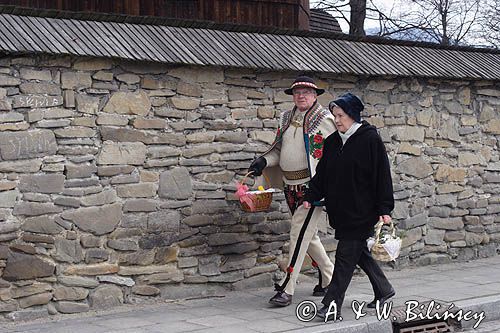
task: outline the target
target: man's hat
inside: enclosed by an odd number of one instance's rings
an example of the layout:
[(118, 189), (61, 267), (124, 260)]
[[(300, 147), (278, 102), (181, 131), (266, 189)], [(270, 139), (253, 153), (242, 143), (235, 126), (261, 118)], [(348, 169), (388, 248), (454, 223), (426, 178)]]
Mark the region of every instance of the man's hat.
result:
[(318, 88), (313, 79), (307, 76), (300, 76), (295, 79), (295, 80), (291, 86), (291, 87), (285, 90), (285, 94), (289, 95), (293, 95), (293, 89), (296, 88), (311, 88), (315, 90), (318, 96), (324, 93), (325, 90), (323, 89)]

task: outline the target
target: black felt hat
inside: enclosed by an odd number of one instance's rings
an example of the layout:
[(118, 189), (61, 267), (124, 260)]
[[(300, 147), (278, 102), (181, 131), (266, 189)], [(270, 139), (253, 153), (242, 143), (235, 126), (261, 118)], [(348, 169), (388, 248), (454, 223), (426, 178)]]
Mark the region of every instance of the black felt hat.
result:
[(324, 89), (318, 88), (313, 79), (307, 76), (298, 76), (293, 83), (290, 88), (286, 89), (284, 92), (289, 95), (293, 95), (293, 89), (301, 87), (306, 88), (311, 88), (315, 90), (318, 96), (324, 93), (325, 91)]

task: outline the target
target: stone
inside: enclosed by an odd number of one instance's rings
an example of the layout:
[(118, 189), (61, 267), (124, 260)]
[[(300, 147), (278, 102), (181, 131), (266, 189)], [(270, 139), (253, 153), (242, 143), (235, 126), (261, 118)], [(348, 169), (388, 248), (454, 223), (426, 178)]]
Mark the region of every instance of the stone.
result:
[(89, 293), (87, 289), (84, 288), (74, 287), (59, 286), (54, 289), (53, 296), (54, 300), (59, 301), (63, 300), (64, 301), (73, 301), (82, 300), (86, 299)]
[(21, 229), (28, 232), (44, 234), (52, 234), (50, 235), (58, 234), (64, 229), (54, 221), (54, 217), (43, 215), (41, 216), (33, 217), (25, 219), (23, 225), (22, 223)]
[(23, 114), (16, 112), (9, 112), (5, 113), (0, 113), (0, 123), (15, 122), (24, 121), (24, 117)]
[(403, 220), (398, 223), (398, 227), (402, 228), (403, 229), (412, 229), (427, 224), (427, 215), (423, 213), (422, 213)]
[(216, 246), (232, 244), (251, 241), (252, 239), (251, 235), (246, 233), (218, 233), (216, 234), (212, 234), (208, 236), (208, 244), (211, 246)]
[(103, 276), (97, 276), (98, 281), (102, 282), (106, 282), (118, 285), (126, 286), (131, 287), (135, 285), (135, 281), (131, 278), (118, 276), (105, 275)]
[(183, 95), (195, 97), (201, 97), (202, 93), (201, 87), (199, 84), (195, 83), (191, 83), (185, 82), (181, 80), (181, 81), (178, 82), (177, 87), (177, 93)]
[(27, 308), (36, 305), (43, 305), (48, 303), (52, 298), (52, 293), (48, 292), (47, 293), (43, 293), (34, 295), (19, 299), (19, 306), (22, 308)]
[(437, 186), (436, 192), (439, 194), (444, 194), (451, 193), (460, 192), (464, 190), (464, 187), (454, 184), (441, 184)]
[(168, 272), (159, 273), (143, 276), (137, 279), (137, 284), (149, 284), (147, 285), (164, 284), (182, 282), (184, 278), (182, 271), (178, 270), (172, 270)]
[(189, 98), (177, 97), (173, 97), (172, 96), (171, 101), (174, 107), (180, 110), (193, 110), (197, 109), (200, 105), (200, 101), (199, 99)]
[(239, 291), (247, 290), (252, 288), (256, 288), (271, 287), (273, 284), (272, 274), (270, 273), (265, 273), (263, 274), (255, 275), (251, 277), (233, 283), (233, 289)]
[(398, 172), (413, 176), (419, 179), (424, 178), (432, 174), (433, 172), (432, 166), (428, 163), (421, 157), (414, 157), (406, 160), (398, 164), (396, 168)]
[[(125, 73), (124, 74), (120, 74), (116, 76), (117, 80), (125, 83), (131, 85), (131, 84), (135, 84), (140, 82), (140, 78), (138, 75)], [(112, 74), (111, 72), (110, 74)]]
[(100, 249), (92, 248), (86, 251), (85, 256), (85, 262), (89, 264), (91, 264), (103, 262), (108, 260), (110, 255), (108, 251), (104, 249)]
[(117, 92), (113, 94), (105, 106), (103, 110), (105, 112), (112, 113), (125, 114), (140, 115), (144, 116), (148, 113), (151, 108), (151, 104), (148, 97), (147, 93), (143, 90), (138, 90), (134, 92)]
[(160, 211), (152, 213), (148, 216), (147, 230), (155, 232), (159, 231), (164, 232), (169, 232), (167, 231), (175, 232), (179, 232), (180, 222), (180, 214), (176, 211), (160, 210)]
[(402, 239), (402, 249), (403, 249), (412, 245), (421, 240), (422, 236), (422, 229), (420, 228), (416, 228), (414, 229), (408, 230)]
[(465, 166), (465, 167), (473, 165), (481, 164), (485, 164), (483, 159), (480, 155), (468, 152), (463, 152), (465, 153), (459, 153), (458, 158), (458, 164), (461, 166)]
[(397, 83), (385, 80), (371, 80), (368, 85), (366, 89), (378, 92), (385, 92), (393, 89), (396, 84)]
[(20, 78), (24, 79), (25, 80), (32, 80), (47, 81), (51, 81), (52, 79), (51, 71), (49, 70), (35, 70), (27, 68), (21, 68), (20, 71)]
[(9, 252), (7, 258), (7, 263), (5, 269), (4, 267), (2, 278), (8, 281), (26, 280), (51, 276), (54, 274), (55, 266), (49, 262), (41, 259), (36, 256), (17, 252)]
[(19, 87), (20, 92), (24, 94), (38, 94), (57, 95), (61, 95), (62, 93), (60, 86), (56, 84), (49, 83), (43, 82), (44, 83), (28, 82), (23, 82)]
[(97, 235), (103, 235), (112, 232), (118, 224), (122, 216), (122, 205), (116, 202), (115, 204), (105, 205), (98, 207), (81, 208), (71, 211), (65, 211), (62, 215), (63, 218), (74, 223), (82, 230)]
[(224, 82), (224, 70), (221, 68), (209, 68), (202, 70), (192, 67), (181, 66), (168, 71), (168, 75), (177, 78), (181, 79), (186, 82), (195, 83), (204, 83), (206, 82), (213, 83)]
[(55, 302), (55, 307), (58, 312), (66, 314), (80, 313), (84, 312), (88, 312), (90, 307), (87, 303), (73, 302), (65, 301)]
[(98, 113), (98, 116), (96, 122), (99, 125), (124, 126), (127, 125), (129, 121), (127, 116), (116, 114), (115, 114)]
[(215, 140), (215, 141), (222, 142), (226, 142), (238, 144), (246, 143), (248, 140), (248, 136), (246, 132), (242, 131), (238, 132), (226, 132), (216, 135)]
[(33, 131), (29, 131), (22, 133), (0, 133), (0, 154), (3, 160), (12, 160), (27, 159), (35, 157), (41, 157), (56, 154), (57, 146), (54, 134), (48, 130), (35, 130)]
[(59, 213), (63, 211), (62, 207), (58, 207), (51, 203), (40, 203), (20, 201), (14, 206), (13, 215), (18, 216), (18, 215), (35, 216), (54, 213)]
[(459, 230), (463, 228), (464, 226), (464, 222), (463, 224), (462, 218), (458, 217), (452, 218), (446, 218), (430, 217), (429, 220), (429, 225), (437, 229), (454, 230)]
[(117, 195), (122, 198), (150, 198), (156, 196), (157, 190), (157, 185), (153, 183), (141, 183), (137, 184), (121, 185), (116, 187)]
[(117, 143), (105, 142), (102, 147), (100, 152), (97, 158), (97, 163), (101, 165), (114, 165), (119, 164), (142, 165), (146, 158), (146, 147), (143, 143), (139, 142), (121, 142)]
[(166, 264), (177, 261), (178, 259), (179, 251), (179, 247), (174, 246), (172, 247), (164, 247), (158, 248), (154, 261), (158, 264)]
[(100, 263), (102, 264), (82, 265), (75, 265), (69, 266), (64, 269), (63, 273), (69, 275), (78, 275), (93, 276), (100, 275), (117, 273), (120, 268), (117, 264), (112, 264)]
[(112, 81), (114, 76), (112, 72), (98, 71), (92, 76), (95, 80), (106, 81)]
[(75, 61), (73, 67), (75, 70), (84, 71), (96, 71), (106, 69), (111, 69), (113, 64), (111, 59), (101, 58), (80, 58)]
[(19, 195), (19, 191), (17, 190), (12, 190), (10, 191), (4, 191), (0, 192), (0, 208), (11, 208), (15, 206)]
[[(153, 265), (149, 266), (121, 266), (119, 271), (119, 275), (123, 275), (127, 276), (130, 275), (149, 275), (159, 273), (167, 273), (170, 277), (167, 279), (171, 280), (175, 277), (182, 276), (182, 271), (178, 270), (174, 265)], [(139, 283), (139, 281), (144, 281), (144, 279), (150, 279), (155, 277), (147, 276), (141, 279), (136, 281)], [(176, 277), (175, 280), (179, 280)]]
[(157, 288), (153, 286), (145, 285), (137, 285), (133, 287), (132, 288), (131, 290), (133, 294), (145, 296), (155, 296), (160, 294), (160, 289)]
[(484, 131), (488, 133), (490, 133), (494, 135), (500, 135), (500, 119), (493, 119), (489, 121), (484, 128)]
[(117, 240), (115, 239), (111, 239), (107, 241), (107, 246), (110, 248), (121, 251), (135, 251), (139, 249), (137, 242), (133, 240), (125, 239), (121, 239)]
[(213, 217), (208, 215), (192, 215), (183, 219), (182, 222), (183, 223), (191, 227), (199, 227), (213, 224)]
[(123, 211), (126, 212), (153, 212), (157, 210), (158, 208), (158, 204), (156, 200), (142, 199), (134, 199), (130, 200), (127, 200), (124, 205), (123, 207)]
[(422, 155), (421, 154), (421, 148), (413, 145), (406, 142), (402, 142), (399, 146), (398, 149), (398, 153), (402, 153), (418, 156)]
[(102, 192), (99, 193), (81, 197), (80, 201), (83, 206), (99, 206), (107, 204), (111, 204), (115, 202), (117, 199), (116, 193), (114, 189), (107, 189)]
[(114, 285), (101, 285), (90, 293), (89, 298), (89, 302), (90, 306), (94, 309), (106, 309), (117, 306), (123, 304), (124, 300), (122, 289)]
[(427, 231), (427, 233), (424, 238), (425, 244), (434, 245), (439, 245), (443, 244), (443, 241), (446, 230), (438, 230), (432, 229)]
[(76, 102), (77, 110), (82, 113), (91, 114), (97, 114), (99, 110), (100, 97), (89, 96), (89, 95), (78, 94), (76, 97)]
[(154, 251), (144, 250), (140, 250), (127, 254), (121, 254), (119, 259), (119, 263), (123, 266), (123, 265), (142, 266), (147, 266), (153, 264), (155, 256)]
[(434, 176), (437, 181), (462, 182), (464, 181), (467, 174), (467, 172), (465, 168), (456, 168), (446, 165), (439, 165)]
[(164, 144), (178, 146), (185, 146), (186, 142), (185, 136), (180, 134), (168, 133), (153, 134), (131, 129), (119, 129), (107, 127), (101, 127), (101, 135), (103, 140), (107, 140), (121, 142), (142, 142), (146, 144)]
[(402, 141), (412, 141), (423, 142), (424, 140), (425, 134), (425, 130), (424, 129), (420, 127), (410, 126), (407, 126), (403, 127), (397, 127), (395, 131), (396, 137), (397, 140)]
[(61, 83), (63, 89), (86, 88), (90, 88), (92, 85), (92, 80), (89, 73), (79, 72), (62, 72), (61, 75)]
[(58, 174), (38, 174), (34, 175), (25, 175), (21, 177), (18, 185), (18, 189), (22, 192), (51, 193), (60, 193), (63, 191), (65, 178), (64, 175)]
[(90, 138), (95, 137), (96, 133), (94, 129), (83, 127), (72, 126), (67, 128), (54, 130), (54, 134), (55, 134), (57, 138)]
[(99, 282), (94, 279), (90, 278), (75, 276), (58, 276), (58, 282), (66, 286), (71, 287), (96, 288), (99, 284)]
[(21, 80), (18, 78), (2, 74), (0, 74), (0, 86), (18, 86), (21, 84)]
[(167, 123), (165, 120), (161, 119), (153, 119), (139, 118), (135, 118), (132, 123), (134, 127), (134, 128), (141, 129), (164, 129), (168, 127)]
[(65, 239), (55, 238), (55, 244), (56, 252), (52, 256), (57, 260), (62, 262), (75, 263), (80, 262), (83, 258), (83, 252), (81, 247), (78, 241)]
[(179, 200), (186, 199), (190, 198), (193, 193), (191, 179), (188, 169), (182, 167), (178, 167), (167, 171), (162, 172), (160, 176), (159, 186), (158, 190), (158, 194), (161, 198), (170, 199), (175, 199)]

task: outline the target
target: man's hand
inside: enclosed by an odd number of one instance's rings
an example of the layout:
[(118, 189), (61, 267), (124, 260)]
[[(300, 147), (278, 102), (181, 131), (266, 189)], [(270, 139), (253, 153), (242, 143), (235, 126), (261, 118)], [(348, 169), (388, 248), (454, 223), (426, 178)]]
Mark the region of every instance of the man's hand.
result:
[(262, 172), (265, 167), (266, 167), (267, 163), (266, 159), (265, 158), (261, 156), (262, 157), (259, 157), (253, 161), (248, 169), (248, 172), (252, 172), (252, 176), (258, 176), (262, 175)]
[(306, 209), (310, 209), (311, 207), (311, 203), (310, 203), (307, 201), (303, 201), (303, 207)]
[(384, 224), (390, 224), (391, 220), (392, 220), (391, 216), (387, 215), (383, 215), (379, 217), (379, 221), (383, 221)]

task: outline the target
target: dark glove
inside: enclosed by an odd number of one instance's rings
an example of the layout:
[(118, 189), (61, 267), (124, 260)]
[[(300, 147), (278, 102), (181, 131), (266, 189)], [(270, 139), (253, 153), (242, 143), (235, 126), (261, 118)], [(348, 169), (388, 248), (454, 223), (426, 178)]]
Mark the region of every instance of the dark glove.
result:
[(252, 176), (258, 176), (262, 175), (262, 172), (265, 167), (266, 167), (267, 163), (266, 159), (265, 158), (261, 156), (262, 157), (259, 157), (253, 161), (248, 169), (248, 172), (252, 172)]

